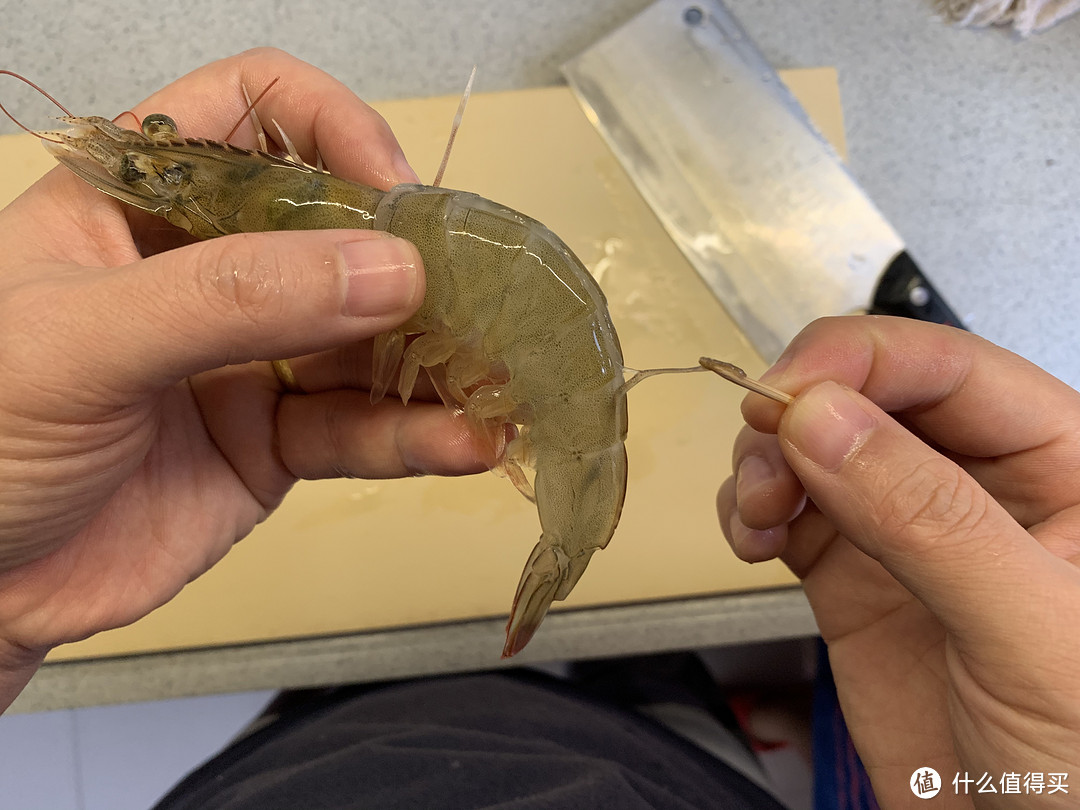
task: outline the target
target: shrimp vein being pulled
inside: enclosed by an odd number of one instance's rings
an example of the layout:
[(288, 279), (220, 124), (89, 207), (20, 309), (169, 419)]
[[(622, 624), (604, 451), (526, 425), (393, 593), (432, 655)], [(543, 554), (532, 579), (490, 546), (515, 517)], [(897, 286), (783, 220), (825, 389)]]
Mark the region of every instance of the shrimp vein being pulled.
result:
[[(300, 161), (205, 140), (180, 138), (174, 123), (164, 115), (146, 117), (141, 132), (126, 130), (101, 117), (67, 117), (68, 131), (48, 133), (47, 147), (62, 164), (107, 195), (162, 217), (199, 238), (254, 231), (354, 228), (382, 230), (411, 241), (419, 250), (426, 272), (427, 292), (420, 310), (402, 327), (375, 340), (372, 402), (381, 400), (399, 369), (397, 391), (407, 404), (420, 368), (426, 369), (446, 406), (464, 411), (472, 426), (491, 443), (499, 468), (537, 507), (543, 532), (526, 565), (512, 605), (503, 657), (509, 657), (525, 647), (554, 601), (565, 599), (582, 575), (593, 553), (607, 545), (618, 523), (626, 489), (627, 465), (624, 442), (628, 426), (622, 354), (603, 294), (585, 267), (556, 235), (537, 221), (472, 193), (404, 183), (386, 192), (342, 180)], [(506, 424), (517, 425), (517, 436), (507, 443)], [(521, 467), (536, 470), (532, 484)]]

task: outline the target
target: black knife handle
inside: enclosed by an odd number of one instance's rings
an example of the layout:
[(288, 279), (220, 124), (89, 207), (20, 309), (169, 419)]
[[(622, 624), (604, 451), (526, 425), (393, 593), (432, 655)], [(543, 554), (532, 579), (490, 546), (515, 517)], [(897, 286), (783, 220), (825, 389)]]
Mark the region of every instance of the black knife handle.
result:
[(906, 251), (902, 251), (892, 261), (880, 279), (870, 309), (871, 314), (895, 315), (954, 326), (962, 329), (966, 328), (938, 291), (932, 286)]

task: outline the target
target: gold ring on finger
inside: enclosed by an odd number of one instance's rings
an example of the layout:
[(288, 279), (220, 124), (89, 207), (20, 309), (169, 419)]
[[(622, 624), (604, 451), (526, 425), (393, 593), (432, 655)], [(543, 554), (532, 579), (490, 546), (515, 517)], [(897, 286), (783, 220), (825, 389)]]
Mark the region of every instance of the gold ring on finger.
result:
[(304, 393), (303, 389), (298, 383), (289, 361), (285, 359), (270, 361), (275, 375), (286, 391), (293, 393)]

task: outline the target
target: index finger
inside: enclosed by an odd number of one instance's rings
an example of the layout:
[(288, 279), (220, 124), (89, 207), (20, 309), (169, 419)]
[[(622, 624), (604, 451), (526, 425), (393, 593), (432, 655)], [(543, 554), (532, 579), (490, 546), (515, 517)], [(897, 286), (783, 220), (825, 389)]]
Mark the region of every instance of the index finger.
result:
[[(796, 337), (777, 363), (762, 379), (794, 395), (828, 379), (855, 389), (958, 462), (1023, 525), (1031, 526), (1076, 502), (1074, 478), (1080, 473), (1080, 393), (1013, 353), (961, 330), (899, 318), (850, 316), (817, 320)], [(782, 407), (749, 395), (742, 408), (748, 423), (758, 431), (775, 433)]]
[[(223, 59), (193, 71), (137, 105), (133, 110), (140, 118), (151, 113), (165, 113), (175, 120), (183, 136), (222, 140), (245, 114), (248, 107), (241, 88), (246, 88), (254, 99), (275, 80), (279, 80), (256, 107), (270, 137), (277, 135), (271, 121), (277, 121), (305, 159), (312, 160), (317, 149), (329, 171), (342, 178), (385, 189), (402, 182), (418, 182), (386, 120), (342, 83), (317, 68), (282, 51), (270, 48), (260, 48)], [(230, 143), (252, 149), (257, 142), (251, 124), (243, 123)]]

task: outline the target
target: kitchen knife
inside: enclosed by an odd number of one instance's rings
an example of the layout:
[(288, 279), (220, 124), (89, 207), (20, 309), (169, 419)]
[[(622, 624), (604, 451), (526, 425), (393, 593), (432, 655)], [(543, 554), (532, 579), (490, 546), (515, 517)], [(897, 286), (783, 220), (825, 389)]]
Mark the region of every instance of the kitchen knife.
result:
[(863, 311), (902, 315), (960, 326), (960, 321), (906, 252), (903, 241), (866, 196), (760, 52), (720, 1), (660, 0), (563, 66), (563, 72), (584, 108), (673, 239), (765, 360), (772, 362), (802, 327), (817, 317)]

